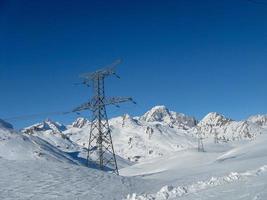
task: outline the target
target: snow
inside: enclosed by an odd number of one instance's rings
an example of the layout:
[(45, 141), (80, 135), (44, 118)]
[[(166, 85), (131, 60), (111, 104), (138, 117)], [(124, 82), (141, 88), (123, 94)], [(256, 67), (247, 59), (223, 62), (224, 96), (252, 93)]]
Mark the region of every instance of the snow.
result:
[[(162, 200), (173, 199), (187, 195), (192, 194), (198, 193), (201, 191), (209, 189), (223, 185), (230, 184), (234, 182), (243, 181), (251, 177), (257, 176), (261, 176), (264, 173), (266, 173), (265, 176), (267, 176), (267, 165), (264, 165), (258, 169), (245, 172), (242, 173), (232, 172), (225, 176), (221, 177), (212, 177), (208, 180), (204, 181), (199, 181), (190, 185), (184, 186), (172, 187), (174, 186), (165, 186), (160, 189), (160, 191), (155, 194), (137, 196), (135, 193), (131, 195), (128, 195), (126, 199), (129, 200)], [(267, 187), (267, 182), (266, 185)]]
[(1, 158), (0, 161), (0, 199), (7, 200), (27, 200), (31, 199), (46, 200), (70, 200), (79, 199), (102, 200), (121, 199), (132, 191), (140, 191), (142, 186), (144, 187), (148, 187), (144, 181), (138, 179), (121, 177), (96, 170), (78, 166), (58, 162), (26, 161), (8, 161)]
[(224, 116), (214, 112), (210, 113), (201, 120), (198, 124), (196, 128), (204, 135), (208, 137), (212, 136), (213, 137), (217, 134), (218, 139), (225, 142), (228, 141), (247, 139), (254, 139), (257, 135), (261, 134), (265, 131), (266, 132), (263, 128), (256, 123), (252, 122), (251, 120), (237, 121), (224, 117)]
[[(133, 200), (152, 200), (174, 199), (182, 197), (189, 199), (193, 196), (202, 199), (213, 199), (214, 196), (220, 196), (220, 199), (229, 199), (229, 196), (234, 197), (242, 195), (244, 191), (237, 186), (236, 186), (234, 190), (226, 190), (223, 188), (232, 188), (228, 185), (232, 184), (237, 185), (242, 183), (243, 187), (247, 184), (252, 184), (252, 180), (257, 180), (256, 184), (265, 190), (262, 191), (258, 189), (250, 191), (251, 189), (247, 190), (247, 196), (243, 196), (243, 199), (250, 199), (251, 196), (263, 199), (262, 193), (267, 194), (267, 188), (267, 135), (262, 135), (259, 139), (251, 142), (237, 143), (231, 145), (235, 146), (224, 146), (224, 150), (220, 152), (214, 153), (211, 146), (208, 152), (202, 153), (191, 151), (179, 152), (179, 155), (174, 155), (168, 158), (160, 159), (138, 164), (121, 170), (121, 174), (136, 177), (140, 176), (147, 180), (150, 179), (160, 180), (162, 187), (155, 185), (155, 187), (158, 187), (158, 191), (153, 193), (137, 194), (130, 194), (124, 199)], [(227, 191), (227, 195), (224, 196), (219, 194)], [(206, 195), (201, 196), (200, 193), (205, 193)], [(258, 193), (254, 194), (256, 190)]]
[(78, 128), (82, 128), (86, 126), (89, 126), (90, 125), (90, 121), (85, 118), (79, 117), (80, 118), (76, 118), (78, 119), (76, 120), (72, 123), (72, 127)]
[(55, 122), (49, 119), (46, 120), (41, 123), (35, 124), (29, 127), (23, 129), (22, 132), (24, 132), (30, 134), (37, 131), (45, 131), (49, 130), (55, 132), (61, 132), (66, 130), (66, 127), (63, 125), (57, 122)]
[(267, 115), (256, 115), (249, 117), (248, 120), (249, 121), (253, 123), (255, 123), (260, 126), (265, 127), (267, 127)]
[(48, 160), (64, 162), (75, 164), (80, 164), (77, 160), (68, 154), (60, 150), (46, 141), (34, 136), (26, 136), (11, 130), (3, 129), (0, 128), (0, 158), (8, 160)]
[[(22, 133), (14, 131), (6, 126), (0, 128), (0, 199), (101, 199), (150, 200), (183, 199), (187, 200), (192, 199), (210, 200), (215, 198), (224, 200), (233, 199), (252, 200), (265, 199), (267, 192), (267, 130), (265, 120), (265, 115), (257, 115), (242, 121), (236, 121), (214, 112), (207, 115), (198, 123), (194, 118), (170, 110), (164, 106), (156, 106), (140, 117), (133, 117), (127, 114), (110, 120), (113, 141), (121, 177), (84, 166), (86, 155), (86, 150), (90, 129), (90, 121), (84, 118), (79, 118), (70, 125), (65, 126), (49, 119), (24, 129)], [(197, 133), (202, 133), (205, 152), (197, 152)], [(218, 138), (218, 143), (214, 143), (215, 134)]]
[(88, 198), (93, 199), (102, 199), (106, 200), (113, 199), (121, 199), (130, 192), (139, 191), (144, 187), (149, 188), (150, 186), (149, 181), (145, 181), (135, 178), (120, 177), (109, 173), (85, 167), (77, 160), (70, 155), (60, 150), (38, 137), (32, 135), (26, 136), (11, 130), (4, 129), (0, 129), (0, 199), (11, 200), (16, 199), (38, 199), (42, 200), (55, 199), (83, 199)]

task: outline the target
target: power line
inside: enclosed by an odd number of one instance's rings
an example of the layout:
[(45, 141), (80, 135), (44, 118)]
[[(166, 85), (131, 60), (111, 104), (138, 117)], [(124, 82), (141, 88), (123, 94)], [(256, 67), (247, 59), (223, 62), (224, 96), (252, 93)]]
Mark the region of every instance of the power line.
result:
[(51, 112), (41, 113), (29, 115), (24, 115), (12, 117), (2, 119), (6, 121), (12, 121), (23, 120), (32, 119), (44, 116), (51, 116), (64, 115), (69, 114), (74, 112), (70, 111), (64, 112), (60, 111), (60, 112), (58, 111), (56, 112)]

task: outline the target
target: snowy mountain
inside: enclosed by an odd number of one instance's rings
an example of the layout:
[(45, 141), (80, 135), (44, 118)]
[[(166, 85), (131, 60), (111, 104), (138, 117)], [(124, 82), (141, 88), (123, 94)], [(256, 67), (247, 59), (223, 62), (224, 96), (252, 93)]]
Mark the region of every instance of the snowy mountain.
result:
[(215, 112), (210, 112), (212, 113), (208, 113), (198, 124), (198, 126), (203, 127), (221, 127), (234, 120), (229, 119), (224, 116), (220, 114)]
[[(140, 117), (132, 117), (127, 114), (123, 116), (114, 118), (110, 120), (110, 124), (112, 131), (113, 142), (116, 154), (123, 158), (132, 162), (136, 162), (151, 158), (157, 157), (176, 151), (193, 147), (195, 142), (195, 138), (188, 135), (188, 129), (196, 125), (196, 120), (183, 114), (170, 111), (164, 106), (156, 106), (142, 116)], [(80, 118), (71, 125), (68, 130), (64, 132), (73, 142), (87, 148), (87, 146), (90, 130), (89, 121), (85, 119)]]
[(128, 115), (125, 117), (121, 117), (115, 118), (110, 120), (112, 130), (112, 134), (114, 141), (114, 145), (117, 154), (126, 159), (126, 158), (131, 161), (136, 162), (168, 154), (168, 153), (184, 149), (194, 147), (194, 138), (187, 136), (187, 132), (182, 128), (180, 129), (173, 126), (169, 126), (165, 121), (157, 121), (149, 122), (145, 121), (141, 118), (138, 120), (131, 117)]
[(198, 124), (196, 128), (197, 128), (200, 133), (207, 137), (217, 137), (219, 141), (223, 141), (224, 142), (232, 140), (250, 139), (254, 139), (257, 135), (264, 133), (264, 129), (256, 123), (251, 121), (252, 120), (242, 121), (235, 121), (231, 119), (227, 118), (222, 115), (212, 112), (214, 113), (210, 113), (203, 118)]
[(80, 147), (76, 144), (71, 141), (63, 132), (67, 130), (67, 128), (63, 125), (57, 122), (53, 122), (52, 120), (45, 120), (44, 122), (36, 124), (21, 130), (24, 134), (35, 136), (44, 140), (56, 147), (64, 151), (69, 152), (79, 151)]
[(267, 115), (254, 115), (256, 116), (252, 116), (248, 118), (248, 121), (256, 124), (262, 127), (267, 127)]
[(170, 110), (164, 106), (156, 106), (154, 107), (142, 116), (140, 118), (141, 121), (150, 122), (160, 122), (171, 125), (172, 126), (174, 125), (182, 129), (184, 129), (186, 130), (195, 126), (197, 123), (196, 119), (192, 117), (187, 116), (181, 113), (177, 113), (172, 111), (168, 111)]
[(24, 128), (22, 131), (23, 132), (30, 134), (35, 132), (38, 131), (51, 131), (55, 133), (59, 133), (66, 130), (66, 127), (63, 125), (57, 122), (55, 122), (49, 119), (46, 120), (40, 123), (32, 125), (32, 126)]
[(44, 160), (64, 162), (73, 163), (79, 163), (69, 155), (42, 139), (31, 135), (24, 135), (21, 133), (16, 132), (12, 130), (0, 128), (0, 158), (8, 160)]
[[(132, 117), (126, 113), (126, 115), (110, 119), (110, 123), (115, 151), (122, 160), (121, 166), (125, 166), (125, 160), (132, 162), (141, 162), (152, 158), (161, 157), (174, 152), (197, 147), (197, 133), (201, 133), (206, 138), (217, 138), (218, 142), (224, 142), (247, 139), (255, 139), (256, 136), (265, 132), (266, 130), (251, 119), (246, 121), (235, 121), (215, 112), (207, 114), (198, 124), (196, 119), (183, 114), (171, 111), (164, 106), (155, 106), (141, 117)], [(83, 118), (79, 118), (70, 125), (65, 126), (51, 120), (40, 123), (24, 129), (23, 133), (32, 134), (48, 142), (64, 151), (79, 151), (79, 149), (87, 148), (90, 129), (90, 120)]]
[(90, 121), (85, 118), (80, 118), (82, 117), (78, 118), (76, 118), (78, 119), (74, 121), (71, 126), (77, 128), (82, 128), (86, 126), (89, 126), (90, 125)]

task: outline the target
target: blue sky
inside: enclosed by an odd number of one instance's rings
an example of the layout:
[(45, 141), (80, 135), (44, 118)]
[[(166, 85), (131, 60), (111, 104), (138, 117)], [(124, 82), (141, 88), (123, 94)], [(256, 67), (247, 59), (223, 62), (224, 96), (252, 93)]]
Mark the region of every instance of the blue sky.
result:
[[(127, 113), (134, 115), (140, 115), (155, 105), (163, 104), (173, 110), (195, 116), (200, 119), (209, 112), (216, 111), (235, 119), (243, 119), (253, 114), (260, 113), (267, 113), (267, 66), (267, 4), (259, 4), (244, 0), (229, 0), (217, 1), (211, 0), (147, 1), (143, 0), (127, 1), (122, 0), (118, 1), (108, 0), (100, 1), (80, 0), (74, 1), (66, 0), (62, 1), (6, 0), (0, 0), (0, 89), (1, 93), (0, 104), (0, 118), (7, 118), (15, 116), (57, 111), (67, 111), (89, 99), (91, 94), (90, 88), (72, 85), (79, 82), (79, 74), (96, 70), (100, 67), (111, 63), (118, 58), (123, 58), (123, 63), (117, 68), (118, 74), (123, 78), (119, 80), (111, 77), (107, 80), (107, 96), (133, 96), (139, 105), (124, 104), (120, 109), (110, 107), (108, 111), (110, 117)], [(62, 116), (44, 116), (28, 120), (10, 121), (17, 127), (22, 127), (42, 120), (48, 117), (64, 123), (68, 123), (75, 119), (76, 114)], [(89, 117), (90, 112), (84, 112), (82, 116)]]

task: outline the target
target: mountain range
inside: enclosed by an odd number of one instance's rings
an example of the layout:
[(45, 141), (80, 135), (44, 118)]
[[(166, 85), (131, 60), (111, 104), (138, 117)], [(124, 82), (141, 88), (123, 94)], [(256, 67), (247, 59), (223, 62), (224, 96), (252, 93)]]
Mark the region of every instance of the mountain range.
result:
[[(0, 120), (0, 199), (65, 199), (97, 199), (149, 200), (196, 199), (200, 197), (207, 200), (218, 199), (265, 199), (267, 192), (267, 144), (267, 115), (254, 115), (245, 120), (239, 121), (233, 120), (215, 112), (209, 113), (199, 121), (195, 118), (181, 113), (171, 111), (164, 106), (156, 106), (143, 115), (134, 118), (128, 114), (110, 119), (110, 124), (115, 151), (121, 176), (116, 176), (112, 174), (94, 169), (93, 165), (85, 167), (88, 140), (91, 122), (84, 118), (79, 118), (69, 125), (65, 125), (48, 119), (18, 131), (14, 130), (10, 123)], [(200, 138), (204, 146), (204, 152), (199, 152), (197, 148)]]
[[(240, 121), (236, 121), (214, 112), (208, 113), (203, 119), (199, 121), (195, 118), (178, 112), (171, 111), (165, 106), (155, 106), (143, 115), (138, 117), (133, 117), (128, 114), (110, 119), (110, 125), (112, 132), (114, 147), (117, 155), (125, 160), (133, 163), (143, 161), (148, 159), (162, 156), (174, 152), (197, 147), (197, 141), (200, 134), (203, 139), (204, 145), (211, 142), (216, 136), (218, 142), (222, 143), (230, 141), (243, 140), (253, 140), (260, 134), (266, 132), (267, 120), (267, 115), (257, 115), (249, 117), (247, 120)], [(90, 129), (90, 120), (83, 118), (79, 118), (70, 125), (63, 125), (59, 123), (48, 120), (22, 129), (23, 134), (33, 135), (42, 139), (64, 151), (78, 151), (87, 147), (88, 140)]]

